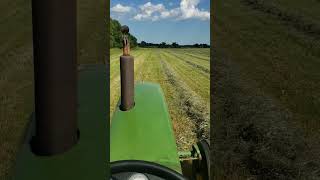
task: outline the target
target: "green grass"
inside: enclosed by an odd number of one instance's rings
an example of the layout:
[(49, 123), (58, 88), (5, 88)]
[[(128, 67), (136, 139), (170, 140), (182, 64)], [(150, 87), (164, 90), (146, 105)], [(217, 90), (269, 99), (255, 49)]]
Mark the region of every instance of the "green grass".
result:
[[(13, 169), (15, 162), (16, 154), (19, 147), (30, 116), (33, 110), (34, 97), (33, 94), (33, 63), (32, 40), (31, 0), (4, 0), (0, 2), (0, 92), (0, 143), (0, 179), (8, 179)], [(80, 0), (78, 3), (78, 64), (97, 63), (104, 63), (107, 50), (105, 36), (106, 32), (105, 15), (105, 1), (101, 0), (93, 2), (92, 1)]]
[[(131, 55), (135, 57), (135, 82), (145, 81), (158, 83), (164, 92), (169, 111), (172, 121), (177, 144), (179, 150), (188, 150), (197, 140), (209, 137), (209, 111), (210, 107), (209, 98), (210, 91), (209, 90), (210, 83), (209, 74), (210, 70), (209, 63), (209, 49), (161, 49), (155, 48), (147, 49), (139, 48), (132, 51)], [(118, 49), (111, 49), (110, 70), (110, 113), (111, 117), (119, 98), (120, 94), (119, 54), (121, 54)]]
[(216, 123), (211, 130), (214, 142), (213, 148), (214, 172), (217, 178), (222, 179), (245, 179), (250, 177), (259, 179), (268, 177), (275, 179), (287, 178), (298, 179), (304, 179), (319, 178), (319, 158), (320, 146), (318, 142), (320, 135), (319, 131), (320, 125), (320, 39), (320, 2), (316, 0), (305, 1), (277, 0), (264, 1), (260, 0), (226, 0), (215, 3), (215, 9), (213, 31), (213, 52), (214, 62), (213, 76), (215, 104), (214, 113)]

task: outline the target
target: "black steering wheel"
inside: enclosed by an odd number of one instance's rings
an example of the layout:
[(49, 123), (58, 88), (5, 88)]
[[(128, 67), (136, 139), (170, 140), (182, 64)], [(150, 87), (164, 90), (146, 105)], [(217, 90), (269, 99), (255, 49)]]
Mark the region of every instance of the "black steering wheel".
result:
[(123, 161), (119, 161), (111, 162), (111, 176), (122, 173), (134, 172), (137, 173), (148, 174), (159, 177), (164, 179), (173, 180), (187, 180), (187, 179), (177, 172), (164, 166), (154, 163), (145, 161), (137, 160), (121, 160)]

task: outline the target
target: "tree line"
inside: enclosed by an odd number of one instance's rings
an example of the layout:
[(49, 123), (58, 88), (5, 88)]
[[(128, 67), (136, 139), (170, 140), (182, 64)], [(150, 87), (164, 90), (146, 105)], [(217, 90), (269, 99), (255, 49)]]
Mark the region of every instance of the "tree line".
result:
[[(122, 46), (122, 39), (121, 26), (122, 26), (117, 20), (110, 18), (110, 47), (113, 48), (121, 48)], [(138, 43), (137, 42), (137, 38), (131, 34), (129, 33), (130, 48), (131, 46), (132, 48), (136, 47)]]
[[(210, 45), (206, 44), (198, 44), (198, 43), (191, 45), (180, 45), (176, 42), (170, 43), (172, 44), (167, 44), (166, 42), (156, 43), (148, 43), (144, 41), (142, 41), (139, 43), (137, 43), (137, 38), (131, 34), (129, 32), (129, 36), (130, 46), (132, 48), (139, 46), (137, 47), (150, 48), (210, 48)], [(121, 27), (122, 25), (117, 20), (110, 18), (110, 47), (113, 48), (122, 48), (122, 38)]]
[(210, 48), (210, 45), (206, 44), (198, 44), (198, 43), (191, 45), (180, 45), (176, 42), (170, 43), (172, 44), (168, 44), (165, 42), (161, 42), (160, 44), (156, 43), (148, 43), (144, 41), (141, 41), (138, 45), (139, 47), (148, 48)]

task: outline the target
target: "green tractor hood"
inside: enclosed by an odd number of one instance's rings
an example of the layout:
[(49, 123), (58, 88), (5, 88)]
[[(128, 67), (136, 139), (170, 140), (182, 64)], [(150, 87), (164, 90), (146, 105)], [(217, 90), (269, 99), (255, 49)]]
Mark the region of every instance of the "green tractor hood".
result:
[(121, 111), (118, 106), (112, 118), (110, 136), (110, 161), (129, 160), (142, 160), (157, 163), (165, 166), (181, 173), (181, 165), (180, 165), (178, 153), (170, 118), (164, 96), (160, 86), (158, 84), (148, 83), (141, 83), (135, 85), (135, 107), (128, 111)]

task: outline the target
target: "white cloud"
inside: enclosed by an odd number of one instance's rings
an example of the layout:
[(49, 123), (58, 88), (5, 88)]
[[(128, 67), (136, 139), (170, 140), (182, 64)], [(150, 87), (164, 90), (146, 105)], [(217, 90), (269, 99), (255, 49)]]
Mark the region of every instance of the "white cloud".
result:
[(161, 13), (161, 17), (163, 18), (178, 17), (180, 13), (180, 9), (178, 8), (173, 8), (175, 9), (167, 10)]
[(133, 17), (134, 19), (139, 20), (148, 20), (146, 19), (152, 20), (154, 21), (159, 19), (159, 15), (156, 15), (156, 13), (160, 13), (160, 14), (166, 11), (166, 9), (163, 4), (153, 4), (150, 2), (148, 2), (143, 5), (139, 6), (139, 7), (140, 10), (138, 14)]
[(118, 4), (111, 8), (111, 11), (117, 13), (125, 13), (130, 12), (132, 8), (129, 6), (124, 6), (120, 4)]
[(181, 0), (180, 4), (181, 16), (182, 19), (197, 18), (204, 20), (209, 20), (210, 18), (210, 12), (207, 11), (199, 10), (197, 7), (200, 2), (200, 0)]
[(161, 19), (174, 18), (179, 20), (184, 19), (189, 19), (194, 18), (204, 20), (209, 20), (210, 18), (210, 12), (198, 9), (198, 7), (197, 7), (200, 2), (200, 0), (181, 0), (180, 5), (179, 7), (171, 9), (167, 9), (163, 4), (153, 4), (150, 2), (148, 2), (144, 4), (139, 6), (139, 12), (133, 18), (133, 19), (138, 20), (147, 20), (156, 21)]

